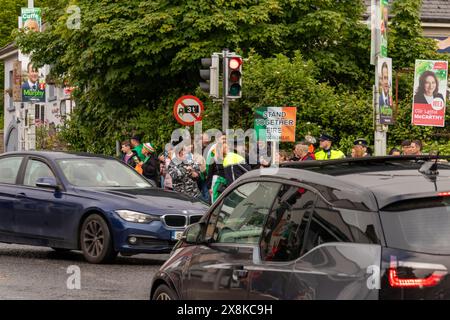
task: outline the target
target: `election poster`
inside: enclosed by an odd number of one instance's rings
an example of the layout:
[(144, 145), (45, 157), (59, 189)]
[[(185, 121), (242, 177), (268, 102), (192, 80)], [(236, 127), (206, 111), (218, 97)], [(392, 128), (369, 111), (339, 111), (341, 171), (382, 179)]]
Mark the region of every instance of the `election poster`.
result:
[(22, 102), (45, 102), (45, 78), (42, 71), (35, 67), (33, 65), (27, 58), (22, 61), (22, 77), (23, 77), (21, 86), (22, 98)]
[(380, 124), (389, 125), (393, 124), (393, 109), (392, 86), (392, 58), (379, 58), (377, 61), (377, 88), (378, 94), (379, 118)]
[(41, 19), (41, 9), (39, 8), (21, 8), (21, 13), (22, 25), (26, 32), (27, 31), (37, 32), (41, 31), (42, 22)]
[(414, 87), (414, 93), (412, 113), (412, 125), (426, 126), (445, 127), (446, 98), (448, 71), (448, 61), (426, 60), (416, 60), (415, 66)]
[(387, 50), (388, 42), (387, 38), (388, 24), (388, 0), (380, 0), (380, 2), (379, 9), (380, 7), (379, 14), (380, 36), (379, 49), (380, 57), (387, 57)]
[(293, 142), (295, 142), (296, 116), (296, 107), (260, 107), (256, 109), (255, 116), (255, 127), (257, 139), (263, 141)]

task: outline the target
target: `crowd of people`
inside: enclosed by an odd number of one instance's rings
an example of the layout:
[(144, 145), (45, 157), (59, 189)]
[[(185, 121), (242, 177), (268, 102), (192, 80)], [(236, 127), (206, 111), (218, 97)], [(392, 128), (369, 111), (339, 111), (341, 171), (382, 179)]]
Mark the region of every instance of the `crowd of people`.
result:
[[(270, 143), (263, 141), (258, 142), (257, 146), (256, 161), (251, 162), (248, 149), (242, 150), (237, 147), (228, 145), (225, 134), (221, 136), (221, 140), (209, 147), (206, 158), (199, 154), (193, 153), (193, 144), (180, 144), (182, 139), (167, 145), (166, 150), (157, 156), (156, 150), (151, 143), (142, 143), (140, 136), (134, 136), (128, 141), (123, 141), (121, 145), (122, 155), (121, 160), (132, 167), (138, 172), (158, 186), (167, 190), (173, 190), (201, 200), (208, 203), (214, 202), (225, 189), (229, 185), (248, 171), (261, 168), (276, 166), (283, 162), (297, 161), (329, 160), (347, 158), (343, 152), (333, 147), (334, 137), (328, 134), (322, 134), (317, 145), (315, 138), (309, 136), (295, 144), (291, 152), (284, 150), (272, 149)], [(390, 150), (389, 155), (393, 156), (406, 155), (422, 155), (422, 144), (420, 140), (404, 140), (401, 145), (401, 150), (394, 148)], [(370, 156), (371, 152), (367, 141), (361, 138), (354, 141), (351, 153), (347, 157), (358, 158)], [(210, 145), (209, 137), (205, 134), (202, 138), (202, 152)]]

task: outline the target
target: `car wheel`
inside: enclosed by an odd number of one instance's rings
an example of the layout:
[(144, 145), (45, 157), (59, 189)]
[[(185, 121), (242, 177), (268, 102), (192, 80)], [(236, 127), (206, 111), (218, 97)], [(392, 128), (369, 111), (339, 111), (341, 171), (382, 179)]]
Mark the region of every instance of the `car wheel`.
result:
[(82, 226), (80, 234), (81, 249), (85, 258), (88, 262), (97, 264), (110, 262), (117, 256), (117, 252), (113, 250), (113, 245), (109, 227), (103, 218), (97, 214), (93, 214), (87, 217)]
[(175, 291), (170, 288), (166, 285), (163, 284), (163, 285), (158, 286), (158, 287), (154, 293), (152, 299), (153, 300), (178, 300), (178, 297)]

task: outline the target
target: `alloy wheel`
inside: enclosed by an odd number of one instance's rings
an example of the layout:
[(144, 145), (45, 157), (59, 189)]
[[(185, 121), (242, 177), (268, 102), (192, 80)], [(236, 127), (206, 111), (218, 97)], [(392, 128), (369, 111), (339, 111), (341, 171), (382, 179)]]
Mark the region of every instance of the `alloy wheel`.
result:
[(102, 254), (104, 247), (104, 231), (102, 227), (98, 221), (92, 220), (87, 225), (84, 231), (84, 238), (83, 240), (88, 254), (93, 257), (97, 257)]
[(157, 296), (156, 300), (172, 300), (170, 296), (166, 293), (165, 292), (162, 292)]

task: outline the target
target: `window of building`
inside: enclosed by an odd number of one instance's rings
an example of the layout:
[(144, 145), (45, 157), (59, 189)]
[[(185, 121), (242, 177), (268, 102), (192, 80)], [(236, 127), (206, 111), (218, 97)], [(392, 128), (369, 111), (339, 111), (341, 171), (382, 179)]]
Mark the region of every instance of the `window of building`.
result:
[(38, 123), (43, 123), (45, 120), (45, 105), (35, 104), (35, 122)]
[[(13, 70), (10, 70), (9, 73), (9, 88), (12, 90), (14, 86)], [(9, 102), (8, 107), (8, 111), (14, 111), (14, 101), (13, 97), (8, 95)]]

